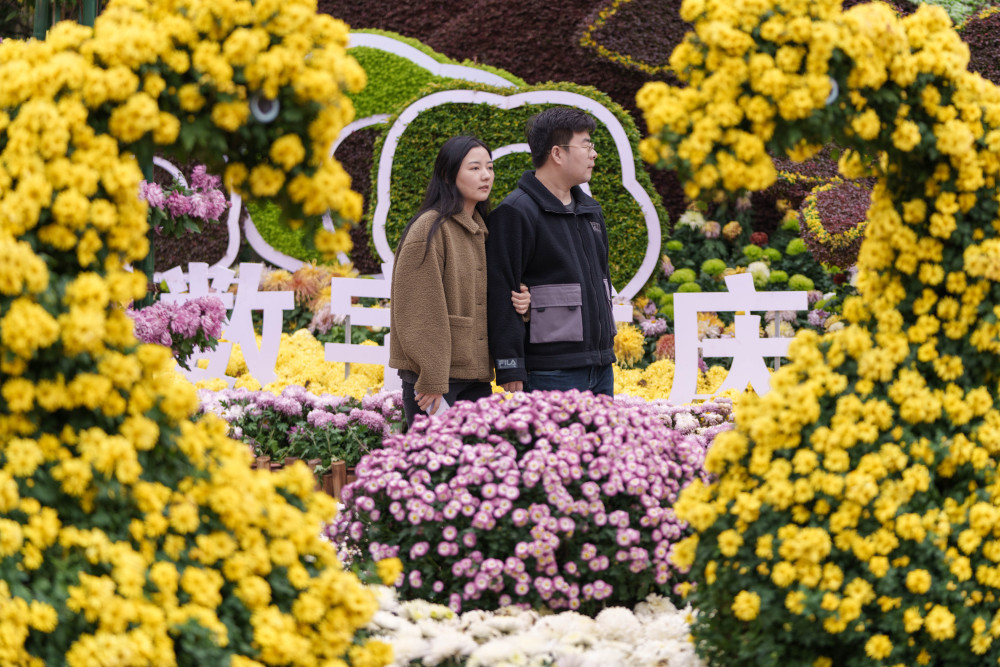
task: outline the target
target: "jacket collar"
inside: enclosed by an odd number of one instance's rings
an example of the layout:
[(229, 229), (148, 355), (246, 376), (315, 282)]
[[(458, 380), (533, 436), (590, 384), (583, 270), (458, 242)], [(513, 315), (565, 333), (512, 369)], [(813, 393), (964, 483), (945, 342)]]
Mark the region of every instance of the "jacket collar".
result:
[[(561, 214), (569, 214), (567, 207), (538, 180), (533, 170), (528, 170), (523, 173), (518, 183), (518, 187), (523, 190), (536, 201), (540, 208), (547, 212)], [(577, 212), (587, 212), (600, 209), (600, 205), (594, 199), (588, 195), (578, 186), (573, 186), (570, 192), (577, 205)]]
[(474, 211), (472, 215), (467, 214), (462, 210), (452, 216), (452, 218), (469, 231), (474, 234), (481, 230), (485, 232), (486, 226), (481, 216), (478, 211)]

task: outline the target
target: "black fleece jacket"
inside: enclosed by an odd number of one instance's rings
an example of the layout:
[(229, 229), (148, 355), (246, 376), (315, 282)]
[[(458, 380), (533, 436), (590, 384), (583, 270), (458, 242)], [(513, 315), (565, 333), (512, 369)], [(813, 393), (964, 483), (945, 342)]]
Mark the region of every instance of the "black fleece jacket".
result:
[[(526, 380), (528, 370), (548, 370), (607, 365), (615, 361), (613, 350), (615, 327), (612, 311), (608, 237), (600, 205), (578, 187), (572, 188), (573, 204), (565, 206), (536, 177), (534, 171), (525, 171), (517, 186), (489, 216), (487, 245), (489, 346), (495, 362), (497, 384)], [(527, 323), (511, 307), (510, 294), (523, 282), (531, 289), (531, 317)]]

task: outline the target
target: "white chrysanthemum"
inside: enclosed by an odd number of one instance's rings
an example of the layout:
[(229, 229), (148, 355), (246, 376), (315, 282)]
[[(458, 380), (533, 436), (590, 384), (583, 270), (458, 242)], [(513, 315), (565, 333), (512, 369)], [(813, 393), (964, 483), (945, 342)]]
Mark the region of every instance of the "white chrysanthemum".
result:
[(684, 433), (693, 433), (700, 425), (696, 417), (695, 417), (689, 413), (679, 413), (674, 416), (674, 430)]
[[(512, 614), (496, 614), (483, 621), (488, 625), (505, 634), (511, 634), (525, 630), (534, 624), (538, 617), (536, 612), (531, 611)], [(505, 608), (504, 611), (511, 608)]]
[[(607, 644), (601, 645), (592, 650), (578, 656), (581, 660), (576, 664), (580, 667), (608, 667), (612, 665), (630, 665), (629, 652), (629, 647), (623, 643), (617, 644)], [(562, 667), (562, 662), (557, 663)]]
[(696, 231), (700, 230), (704, 227), (706, 220), (701, 212), (694, 210), (687, 210), (677, 220), (677, 226), (688, 227)]
[(466, 657), (479, 647), (474, 640), (462, 633), (449, 628), (445, 628), (439, 625), (440, 632), (431, 639), (427, 652), (422, 658), (423, 664), (432, 667), (452, 658), (457, 659)]
[(479, 620), (463, 627), (464, 633), (480, 643), (486, 641), (501, 637), (503, 633), (495, 627), (484, 620)]
[(770, 270), (767, 264), (763, 261), (756, 261), (750, 263), (747, 267), (747, 271), (752, 275), (756, 287), (761, 287), (767, 285), (770, 275)]
[(629, 657), (629, 664), (638, 667), (657, 667), (665, 665), (672, 667), (683, 665), (696, 665), (691, 660), (696, 657), (692, 644), (668, 639), (660, 641), (645, 641), (637, 643), (635, 649)]
[[(395, 588), (390, 586), (373, 585), (369, 587), (375, 595), (379, 609), (383, 611), (398, 615), (401, 611), (401, 606)], [(338, 502), (338, 513), (343, 511), (343, 505)]]
[(640, 622), (630, 610), (622, 607), (610, 607), (600, 611), (595, 620), (602, 639), (616, 640), (626, 642), (634, 641), (637, 636), (641, 635), (642, 629)]
[(687, 641), (690, 634), (690, 627), (681, 613), (673, 613), (671, 614), (662, 614), (655, 617), (645, 624), (644, 631), (644, 635), (647, 639), (654, 640), (666, 640)]
[(525, 664), (527, 657), (519, 645), (519, 641), (511, 638), (503, 638), (490, 641), (477, 648), (469, 655), (467, 664), (469, 667), (490, 666), (501, 664)]
[(374, 639), (386, 642), (392, 644), (394, 659), (393, 665), (404, 666), (421, 659), (429, 651), (430, 643), (426, 640), (419, 636), (401, 636), (397, 634), (392, 636), (375, 636)]
[(406, 625), (411, 625), (407, 621), (392, 613), (381, 609), (375, 613), (370, 622), (368, 627), (375, 631), (388, 631), (392, 633), (397, 633)]
[(568, 611), (557, 614), (540, 618), (534, 626), (536, 631), (550, 637), (558, 639), (570, 634), (595, 635), (599, 632), (594, 619), (572, 611)]
[(403, 615), (412, 620), (417, 621), (425, 619), (452, 619), (456, 618), (456, 614), (449, 608), (443, 605), (428, 602), (424, 600), (411, 600), (401, 603), (402, 611)]

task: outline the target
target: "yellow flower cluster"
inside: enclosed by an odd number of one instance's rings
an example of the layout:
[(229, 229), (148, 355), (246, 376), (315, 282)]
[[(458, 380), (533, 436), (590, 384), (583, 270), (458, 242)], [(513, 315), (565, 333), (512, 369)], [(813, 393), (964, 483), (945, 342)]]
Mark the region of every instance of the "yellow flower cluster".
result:
[(614, 341), (614, 352), (619, 365), (628, 368), (633, 366), (640, 361), (644, 355), (644, 346), (645, 338), (641, 330), (634, 325), (619, 323)]
[[(111, 0), (93, 30), (70, 22), (55, 25), (45, 41), (4, 40), (0, 48), (0, 249), (0, 664), (63, 664), (75, 667), (98, 664), (379, 665), (392, 661), (390, 648), (358, 634), (378, 607), (371, 592), (341, 566), (331, 545), (320, 537), (321, 526), (336, 512), (331, 498), (315, 492), (313, 475), (302, 465), (274, 474), (251, 471), (245, 446), (226, 438), (227, 425), (212, 416), (193, 419), (198, 404), (194, 387), (177, 379), (169, 349), (138, 343), (122, 306), (146, 294), (145, 277), (127, 267), (147, 255), (145, 204), (136, 196), (142, 176), (136, 156), (149, 156), (155, 142), (190, 157), (230, 158), (230, 177), (244, 168), (250, 181), (257, 164), (241, 164), (238, 156), (259, 156), (282, 173), (266, 183), (271, 193), (315, 217), (330, 207), (347, 216), (358, 203), (341, 171), (327, 156), (330, 142), (352, 113), (343, 91), (361, 86), (363, 74), (345, 52), (346, 26), (315, 12), (315, 4), (304, 0), (244, 2), (237, 0)], [(266, 131), (248, 127), (260, 97), (279, 102), (282, 111)]]
[[(647, 400), (668, 399), (673, 384), (675, 365), (671, 359), (663, 359), (652, 363), (644, 369), (625, 369), (617, 366), (614, 368), (615, 394), (623, 394), (640, 397)], [(728, 374), (728, 370), (720, 366), (712, 366), (705, 372), (699, 371), (697, 381), (697, 394), (714, 394)], [(736, 398), (739, 394), (734, 390), (728, 390), (717, 395), (721, 397)]]
[[(364, 364), (350, 364), (349, 374), (343, 362), (329, 362), (325, 360), (324, 344), (316, 339), (307, 329), (299, 329), (293, 334), (283, 333), (275, 369), (277, 379), (263, 387), (250, 373), (239, 345), (234, 345), (226, 371), (227, 375), (236, 378), (233, 386), (254, 391), (263, 389), (279, 395), (285, 387), (297, 385), (305, 387), (311, 392), (317, 394), (325, 393), (360, 398), (382, 386), (384, 379), (384, 367), (380, 365)], [(218, 391), (226, 387), (226, 382), (220, 379), (198, 381), (196, 387)]]
[[(1000, 446), (1000, 388), (996, 363), (1000, 343), (1000, 222), (997, 218), (1000, 135), (1000, 90), (965, 70), (969, 55), (941, 9), (926, 5), (902, 19), (884, 5), (858, 5), (842, 13), (838, 3), (808, 3), (791, 0), (685, 0), (681, 14), (695, 23), (695, 34), (674, 53), (673, 64), (689, 85), (681, 90), (653, 83), (638, 95), (652, 132), (645, 149), (651, 158), (677, 168), (692, 193), (706, 188), (758, 189), (767, 177), (731, 169), (741, 133), (753, 135), (762, 151), (741, 153), (745, 169), (768, 150), (790, 152), (835, 141), (848, 148), (839, 165), (844, 177), (877, 176), (858, 264), (860, 295), (844, 302), (842, 329), (823, 335), (801, 331), (789, 349), (790, 362), (774, 375), (767, 396), (745, 395), (736, 405), (736, 430), (717, 436), (705, 459), (715, 481), (690, 485), (674, 507), (696, 532), (674, 548), (673, 561), (692, 573), (694, 605), (717, 611), (696, 621), (695, 638), (722, 665), (756, 653), (753, 638), (766, 631), (775, 660), (801, 663), (803, 645), (815, 650), (815, 664), (848, 664), (872, 659), (888, 665), (939, 664), (980, 665), (1000, 659), (1000, 486), (995, 482)], [(860, 155), (881, 155), (874, 165), (865, 165)], [(756, 606), (753, 595), (776, 603)]]

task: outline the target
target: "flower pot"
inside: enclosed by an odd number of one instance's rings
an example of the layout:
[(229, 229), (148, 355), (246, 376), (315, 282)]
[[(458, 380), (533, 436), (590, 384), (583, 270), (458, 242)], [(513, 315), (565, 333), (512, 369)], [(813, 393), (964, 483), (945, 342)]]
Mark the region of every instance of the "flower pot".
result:
[(330, 485), (333, 491), (326, 491), (335, 498), (340, 498), (340, 493), (347, 484), (347, 464), (342, 461), (334, 461), (330, 463)]

